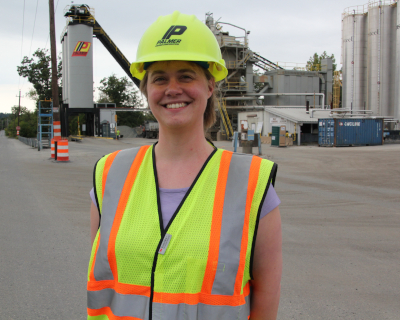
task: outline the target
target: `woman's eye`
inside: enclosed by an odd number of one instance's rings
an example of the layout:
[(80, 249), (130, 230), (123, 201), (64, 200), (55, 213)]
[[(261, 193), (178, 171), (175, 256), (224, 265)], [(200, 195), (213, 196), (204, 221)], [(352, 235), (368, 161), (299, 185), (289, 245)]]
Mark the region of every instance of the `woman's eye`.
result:
[(155, 83), (165, 81), (165, 78), (163, 77), (157, 77), (153, 79), (154, 84)]
[(189, 75), (182, 75), (182, 77), (181, 78), (186, 81), (192, 80), (193, 78), (193, 76)]

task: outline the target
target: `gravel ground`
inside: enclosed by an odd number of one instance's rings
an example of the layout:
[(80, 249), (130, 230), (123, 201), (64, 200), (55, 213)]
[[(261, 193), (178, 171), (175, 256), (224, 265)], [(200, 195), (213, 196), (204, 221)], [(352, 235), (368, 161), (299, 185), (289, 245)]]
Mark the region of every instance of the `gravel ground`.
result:
[[(276, 189), (282, 202), (280, 207), (282, 216), (284, 265), (279, 319), (399, 319), (400, 309), (400, 144), (351, 148), (321, 148), (313, 146), (280, 148), (263, 145), (263, 156), (279, 164)], [(39, 152), (14, 139), (9, 139), (0, 131), (0, 289), (0, 319), (84, 319), (86, 314), (86, 272), (90, 252), (89, 221), (90, 199), (88, 193), (92, 186), (93, 165), (99, 157), (113, 151), (151, 143), (156, 140), (136, 138), (117, 140), (86, 138), (81, 142), (69, 142), (70, 162), (62, 163), (51, 160), (49, 148)], [(216, 142), (216, 146), (232, 150), (231, 142)]]

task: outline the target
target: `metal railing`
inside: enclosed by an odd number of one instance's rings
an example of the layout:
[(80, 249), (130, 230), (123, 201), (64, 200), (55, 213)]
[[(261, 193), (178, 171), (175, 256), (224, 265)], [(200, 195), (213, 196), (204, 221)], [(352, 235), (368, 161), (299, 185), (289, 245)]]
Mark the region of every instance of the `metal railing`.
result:
[(321, 71), (321, 65), (319, 64), (315, 64), (311, 65), (306, 63), (284, 62), (277, 62), (276, 64), (286, 70), (290, 70), (309, 71)]
[(50, 140), (45, 140), (41, 142), (39, 141), (35, 138), (28, 138), (20, 136), (19, 135), (18, 139), (25, 144), (32, 147), (32, 148), (36, 148), (40, 151), (44, 147), (50, 147)]
[(343, 13), (342, 14), (342, 18), (349, 15), (360, 14), (364, 14), (368, 13), (368, 9), (370, 8), (382, 6), (387, 6), (392, 5), (398, 2), (398, 0), (372, 0), (367, 3), (368, 4), (353, 6), (345, 8)]
[(225, 82), (224, 89), (231, 90), (246, 90), (247, 88), (247, 82)]

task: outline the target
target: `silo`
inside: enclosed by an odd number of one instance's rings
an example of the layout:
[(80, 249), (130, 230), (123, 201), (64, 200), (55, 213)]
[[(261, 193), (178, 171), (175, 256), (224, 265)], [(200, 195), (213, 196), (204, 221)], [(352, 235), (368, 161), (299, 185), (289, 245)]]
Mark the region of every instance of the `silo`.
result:
[[(396, 29), (396, 71), (395, 90), (395, 96), (394, 113), (394, 117), (399, 120), (400, 120), (400, 9), (398, 4), (397, 9), (397, 15), (396, 22), (397, 20)], [(397, 127), (398, 131), (400, 129), (400, 125), (398, 123)]]
[(64, 104), (68, 104), (68, 39), (67, 34), (65, 33), (62, 39), (62, 100)]
[(393, 68), (395, 60), (394, 32), (396, 28), (393, 28), (394, 23), (395, 7), (392, 5), (383, 5), (379, 6), (379, 2), (369, 4), (368, 15), (368, 105), (368, 109), (372, 110), (375, 115), (388, 116), (393, 115), (394, 93), (395, 71), (390, 69)]
[(343, 78), (343, 107), (346, 108), (356, 110), (362, 110), (365, 108), (367, 88), (367, 23), (368, 19), (367, 15), (359, 11), (354, 10), (352, 15), (350, 9), (343, 14), (342, 25), (342, 32)]
[(93, 27), (81, 24), (77, 24), (75, 25), (68, 25), (67, 35), (68, 57), (68, 98), (69, 108), (93, 108), (93, 49), (91, 48), (93, 39)]

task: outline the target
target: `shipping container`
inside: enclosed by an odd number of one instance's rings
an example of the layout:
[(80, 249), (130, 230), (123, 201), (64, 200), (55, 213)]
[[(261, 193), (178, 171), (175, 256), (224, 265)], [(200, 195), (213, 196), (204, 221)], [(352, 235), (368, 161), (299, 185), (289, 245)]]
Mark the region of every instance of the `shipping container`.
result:
[(354, 146), (377, 145), (383, 145), (383, 119), (355, 118), (336, 118), (334, 119), (330, 118), (328, 119), (318, 119), (319, 127), (319, 135), (318, 140), (319, 146)]

